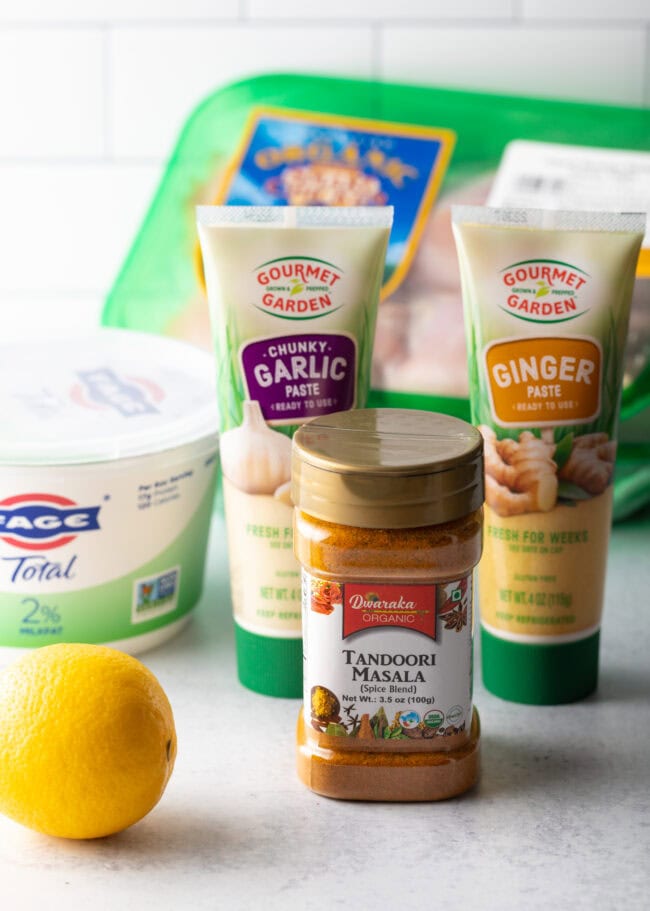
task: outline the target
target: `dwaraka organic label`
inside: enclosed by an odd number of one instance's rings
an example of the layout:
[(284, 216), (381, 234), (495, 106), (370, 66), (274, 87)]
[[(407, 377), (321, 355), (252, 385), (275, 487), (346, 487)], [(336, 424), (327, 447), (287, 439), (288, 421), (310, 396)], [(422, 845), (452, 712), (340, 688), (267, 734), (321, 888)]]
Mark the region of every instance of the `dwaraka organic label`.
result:
[(413, 741), (424, 749), (438, 737), (459, 735), (468, 730), (471, 719), (472, 605), (472, 575), (444, 584), (367, 584), (322, 579), (302, 571), (303, 636), (305, 640), (304, 695), (310, 726), (322, 735), (337, 737), (337, 749), (345, 746), (345, 740)]
[(419, 632), (435, 640), (436, 636), (436, 587), (423, 585), (403, 586), (386, 585), (372, 586), (349, 582), (345, 587), (345, 598), (343, 606), (343, 638), (347, 638), (360, 630), (384, 627), (403, 628)]

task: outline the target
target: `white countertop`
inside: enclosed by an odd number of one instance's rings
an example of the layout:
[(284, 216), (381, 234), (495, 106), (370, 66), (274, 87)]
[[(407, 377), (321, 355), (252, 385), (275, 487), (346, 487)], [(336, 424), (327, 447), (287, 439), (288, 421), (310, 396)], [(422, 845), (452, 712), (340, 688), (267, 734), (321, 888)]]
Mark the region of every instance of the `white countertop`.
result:
[(70, 842), (42, 837), (0, 817), (0, 910), (64, 909), (188, 909), (329, 911), (342, 906), (353, 910), (471, 908), (503, 911), (645, 909), (650, 907), (650, 634), (650, 514), (615, 528), (610, 555), (598, 693), (585, 701), (562, 707), (530, 707), (504, 702), (486, 693), (477, 678), (475, 697), (482, 719), (482, 779), (477, 789), (459, 799), (439, 804), (363, 804), (332, 801), (312, 794), (298, 781), (294, 769), (294, 726), (299, 703), (258, 696), (240, 687), (236, 675), (221, 521), (215, 518), (211, 542), (211, 562), (204, 596), (193, 622), (173, 642), (143, 656), (168, 692), (176, 716), (179, 750), (175, 772), (160, 804), (144, 821), (116, 837), (92, 842)]

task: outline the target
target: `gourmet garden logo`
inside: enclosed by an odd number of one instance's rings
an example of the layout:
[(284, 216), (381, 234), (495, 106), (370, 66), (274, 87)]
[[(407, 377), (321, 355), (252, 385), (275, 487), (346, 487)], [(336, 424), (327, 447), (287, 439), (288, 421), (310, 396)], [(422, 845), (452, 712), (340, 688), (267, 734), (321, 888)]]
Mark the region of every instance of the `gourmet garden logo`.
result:
[(583, 297), (590, 278), (589, 274), (569, 263), (547, 259), (536, 259), (518, 262), (504, 268), (500, 273), (506, 295), (505, 304), (500, 304), (500, 309), (521, 320), (547, 324), (567, 322), (587, 313), (589, 308), (584, 307)]
[(71, 543), (79, 533), (99, 530), (98, 514), (100, 510), (99, 506), (81, 507), (75, 501), (62, 496), (45, 493), (27, 493), (9, 497), (0, 501), (0, 540), (17, 548), (36, 551), (50, 550)]
[(340, 309), (341, 303), (337, 303), (337, 294), (343, 271), (330, 262), (311, 257), (290, 256), (278, 258), (262, 264), (254, 271), (255, 279), (259, 293), (254, 302), (255, 308), (275, 317), (292, 320), (311, 319), (321, 317)]

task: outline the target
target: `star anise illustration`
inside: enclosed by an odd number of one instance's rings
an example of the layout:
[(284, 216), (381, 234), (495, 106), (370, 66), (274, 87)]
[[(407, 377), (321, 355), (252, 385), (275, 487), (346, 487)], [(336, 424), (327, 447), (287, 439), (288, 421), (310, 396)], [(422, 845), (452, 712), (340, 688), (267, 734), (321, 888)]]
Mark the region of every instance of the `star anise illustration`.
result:
[(345, 715), (347, 716), (347, 721), (343, 721), (342, 724), (348, 732), (352, 731), (352, 733), (360, 722), (360, 718), (356, 710), (356, 704), (351, 704), (343, 707)]
[(444, 620), (444, 628), (449, 630), (453, 629), (459, 632), (467, 625), (467, 607), (459, 608), (445, 615)]

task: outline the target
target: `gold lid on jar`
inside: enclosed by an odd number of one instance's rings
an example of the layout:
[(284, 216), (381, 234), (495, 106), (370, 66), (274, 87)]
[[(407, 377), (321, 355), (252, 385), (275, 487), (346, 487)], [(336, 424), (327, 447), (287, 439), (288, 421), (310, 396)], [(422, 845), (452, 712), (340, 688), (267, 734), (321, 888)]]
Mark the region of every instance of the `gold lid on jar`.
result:
[(324, 521), (365, 528), (398, 528), (419, 527), (453, 521), (481, 507), (484, 499), (483, 461), (483, 440), (477, 429), (460, 419), (432, 412), (387, 408), (345, 411), (317, 418), (299, 428), (293, 439), (292, 464), (292, 499), (299, 509)]

